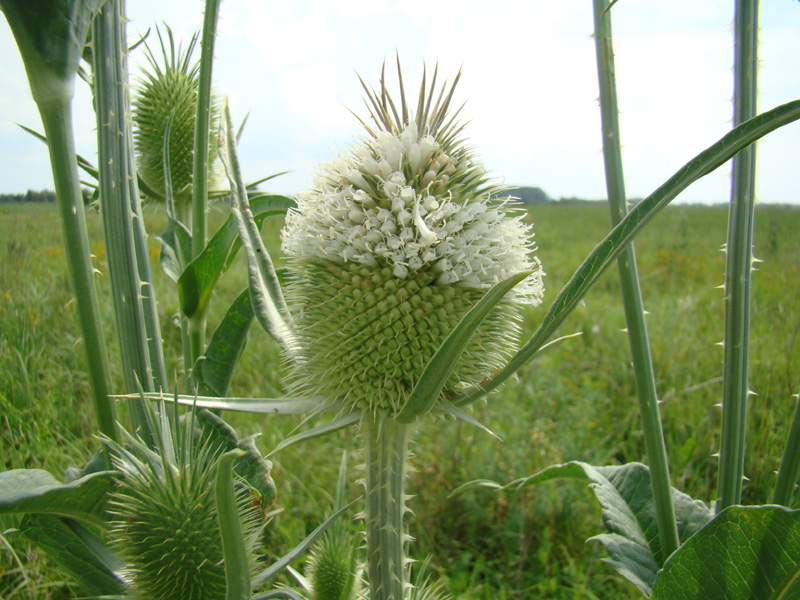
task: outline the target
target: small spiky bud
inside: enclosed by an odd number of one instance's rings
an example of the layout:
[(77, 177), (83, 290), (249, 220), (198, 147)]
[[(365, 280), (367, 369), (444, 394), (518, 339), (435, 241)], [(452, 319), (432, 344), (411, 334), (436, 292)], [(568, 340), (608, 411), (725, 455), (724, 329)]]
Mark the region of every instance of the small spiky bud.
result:
[[(165, 176), (163, 166), (164, 138), (167, 125), (169, 120), (169, 164), (172, 189), (179, 210), (190, 202), (193, 171), (193, 152), (199, 76), (199, 63), (190, 61), (198, 36), (193, 36), (185, 52), (180, 47), (176, 48), (171, 29), (167, 28), (169, 54), (161, 32), (157, 29), (164, 63), (162, 67), (149, 46), (145, 47), (150, 70), (143, 73), (134, 87), (132, 103), (132, 115), (134, 127), (134, 143), (138, 164), (139, 175), (148, 189), (143, 190), (150, 199), (162, 199), (165, 194)], [(220, 189), (223, 183), (218, 165), (217, 137), (219, 113), (218, 103), (212, 102), (209, 142), (209, 189)]]
[(332, 530), (324, 534), (319, 543), (315, 545), (309, 555), (306, 565), (306, 576), (310, 583), (313, 600), (353, 600), (358, 597), (361, 579), (356, 559), (357, 549), (355, 542), (348, 534), (345, 528), (335, 526)]
[[(115, 466), (123, 475), (120, 485), (110, 499), (111, 525), (111, 544), (127, 562), (125, 573), (137, 598), (152, 600), (223, 600), (226, 596), (226, 577), (213, 482), (215, 478), (218, 452), (211, 452), (208, 446), (197, 448), (189, 436), (184, 432), (173, 438), (171, 433), (159, 438), (157, 452), (150, 450), (141, 441), (128, 435), (128, 441), (133, 447), (133, 452), (107, 440)], [(259, 513), (250, 503), (246, 490), (242, 486), (238, 500), (238, 511), (245, 537), (250, 542), (251, 565), (255, 567), (254, 548)]]
[(461, 386), (478, 384), (501, 366), (519, 341), (518, 305), (541, 303), (543, 271), (533, 252), (530, 228), (519, 214), (512, 214), (513, 204), (490, 180), (460, 135), (463, 128), (447, 114), (455, 83), (448, 91), (445, 85), (434, 106), (435, 74), (429, 90), (423, 76), (416, 117), (410, 118), (399, 68), (402, 102), (399, 113), (382, 80), (380, 92), (367, 90), (368, 104), (376, 129), (366, 125), (367, 136), (335, 161), (322, 165), (311, 190), (298, 194), (297, 208), (288, 214), (281, 241), (292, 271), (286, 293), (299, 330), (300, 348), (288, 379), (295, 392), (324, 396), (343, 409), (358, 408), (396, 413), (420, 377), (425, 366), (452, 329), (490, 287), (521, 271), (533, 271), (489, 316), (473, 338), (447, 384), (444, 393), (456, 392)]

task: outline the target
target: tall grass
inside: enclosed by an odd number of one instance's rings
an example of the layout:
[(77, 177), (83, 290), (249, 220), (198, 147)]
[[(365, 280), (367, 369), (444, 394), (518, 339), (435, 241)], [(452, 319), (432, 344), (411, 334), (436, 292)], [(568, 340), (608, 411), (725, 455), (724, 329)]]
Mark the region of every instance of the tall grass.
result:
[[(575, 459), (602, 465), (646, 459), (639, 428), (618, 278), (611, 271), (600, 280), (561, 330), (584, 333), (551, 349), (476, 409), (476, 416), (503, 439), (502, 443), (466, 425), (436, 421), (425, 425), (416, 438), (418, 459), (413, 461), (409, 489), (416, 494), (413, 552), (420, 558), (430, 552), (458, 598), (577, 597), (582, 589), (600, 598), (634, 598), (638, 593), (600, 560), (600, 551), (582, 541), (596, 532), (599, 513), (587, 491), (573, 483), (547, 484), (514, 498), (479, 489), (451, 498), (450, 492), (465, 481), (481, 478), (508, 481), (556, 463)], [(73, 348), (77, 335), (72, 319), (58, 234), (59, 221), (52, 205), (4, 205), (0, 207), (0, 261), (15, 268), (0, 271), (0, 397), (3, 403), (4, 468), (45, 468), (57, 474), (70, 465), (81, 465), (95, 447), (92, 417), (84, 409), (88, 386)], [(722, 292), (716, 288), (723, 276), (727, 212), (725, 207), (679, 207), (669, 208), (636, 240), (656, 378), (663, 403), (661, 408), (674, 485), (695, 497), (712, 498), (716, 487), (720, 413), (715, 407), (720, 395)], [(794, 409), (790, 399), (800, 375), (800, 296), (785, 293), (798, 278), (800, 212), (762, 205), (757, 209), (756, 254), (763, 260), (753, 282), (751, 387), (759, 393), (751, 405), (745, 502), (769, 502), (779, 458), (774, 450), (783, 446)], [(340, 449), (356, 447), (345, 432), (284, 450), (275, 459), (274, 477), (279, 489), (279, 513), (266, 531), (267, 551), (278, 556), (317, 525), (321, 508), (333, 505)], [(542, 260), (548, 266), (549, 290), (559, 289), (608, 227), (605, 205), (553, 205), (531, 208)], [(234, 396), (273, 396), (281, 383), (276, 346), (262, 331), (253, 331), (231, 387)], [(38, 325), (27, 332), (40, 348), (37, 379), (31, 382), (36, 402), (28, 409), (16, 359), (19, 314), (38, 309)], [(300, 417), (251, 419), (230, 413), (226, 415), (242, 436), (260, 432), (262, 448), (275, 447)], [(109, 291), (99, 214), (87, 214), (107, 337), (112, 337)], [(159, 305), (169, 357), (180, 356), (177, 293), (162, 293)], [(246, 277), (240, 260), (220, 281), (220, 295), (237, 293)], [(33, 581), (59, 581), (46, 562), (24, 560)], [(3, 586), (18, 580), (10, 553), (2, 550)], [(165, 221), (162, 211), (145, 206), (147, 230), (159, 230)], [(21, 556), (33, 557), (36, 551), (12, 533), (5, 536)], [(156, 286), (170, 290), (155, 267), (158, 247), (150, 240)], [(63, 585), (27, 597), (69, 597)], [(280, 223), (267, 221), (262, 232), (274, 244)], [(524, 325), (530, 333), (542, 315), (531, 310)], [(359, 489), (351, 473), (348, 492), (355, 496)], [(223, 215), (214, 209), (210, 217), (212, 227)], [(119, 363), (110, 345), (112, 371)], [(4, 518), (3, 530), (14, 523)]]

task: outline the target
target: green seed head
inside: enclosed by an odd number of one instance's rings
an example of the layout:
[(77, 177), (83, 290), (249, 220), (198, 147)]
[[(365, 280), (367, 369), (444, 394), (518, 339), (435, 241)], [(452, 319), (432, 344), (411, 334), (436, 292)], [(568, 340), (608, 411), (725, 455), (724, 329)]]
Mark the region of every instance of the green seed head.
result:
[[(139, 175), (149, 190), (144, 193), (156, 199), (163, 198), (165, 193), (165, 179), (163, 166), (164, 138), (167, 124), (170, 117), (168, 146), (170, 175), (176, 204), (185, 205), (190, 201), (193, 169), (194, 135), (198, 88), (198, 63), (191, 63), (191, 57), (196, 41), (196, 35), (192, 38), (185, 52), (180, 48), (176, 49), (171, 30), (167, 27), (169, 54), (165, 42), (158, 30), (164, 64), (160, 65), (150, 48), (145, 48), (151, 71), (145, 71), (135, 87), (132, 103), (132, 113), (134, 128), (134, 144), (138, 162)], [(210, 134), (209, 139), (209, 189), (222, 189), (221, 172), (217, 164), (217, 136), (219, 113), (217, 103), (212, 102)]]
[(296, 393), (321, 394), (339, 407), (398, 412), (419, 378), (425, 366), (455, 325), (489, 288), (519, 271), (534, 271), (490, 315), (473, 338), (444, 389), (447, 395), (464, 386), (478, 384), (504, 363), (519, 341), (518, 304), (537, 304), (541, 301), (543, 272), (533, 250), (530, 228), (512, 209), (510, 197), (503, 197), (460, 136), (462, 128), (446, 114), (455, 83), (438, 97), (446, 99), (431, 107), (436, 76), (428, 91), (423, 77), (416, 117), (411, 118), (402, 92), (400, 111), (382, 87), (380, 92), (367, 91), (375, 127), (366, 126), (368, 135), (345, 154), (322, 166), (311, 190), (298, 194), (297, 209), (289, 213), (281, 238), (293, 272), (286, 293), (299, 333), (298, 356), (291, 368), (290, 383)]
[[(190, 443), (181, 447), (171, 447), (171, 440), (161, 444), (158, 452), (148, 451), (142, 442), (129, 436), (129, 442), (137, 449), (135, 454), (108, 441), (116, 467), (123, 475), (121, 484), (110, 500), (110, 509), (113, 515), (111, 533), (112, 546), (127, 562), (126, 574), (137, 597), (153, 600), (223, 600), (226, 596), (226, 578), (213, 483), (216, 470), (217, 453), (204, 448), (197, 449)], [(259, 513), (249, 502), (246, 490), (242, 487), (238, 497), (239, 515), (246, 538), (254, 545)], [(254, 553), (250, 547), (251, 565), (255, 566)]]
[(330, 531), (325, 533), (320, 541), (315, 545), (309, 555), (306, 565), (306, 575), (311, 585), (312, 600), (351, 600), (358, 597), (361, 578), (356, 562), (356, 545), (344, 528), (335, 527)]

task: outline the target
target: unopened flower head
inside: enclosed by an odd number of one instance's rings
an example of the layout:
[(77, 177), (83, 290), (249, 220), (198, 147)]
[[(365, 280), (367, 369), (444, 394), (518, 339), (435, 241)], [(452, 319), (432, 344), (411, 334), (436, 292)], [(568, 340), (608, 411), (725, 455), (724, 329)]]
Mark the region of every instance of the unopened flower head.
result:
[(293, 272), (287, 293), (300, 330), (302, 349), (290, 380), (299, 391), (323, 394), (335, 402), (360, 408), (398, 410), (424, 368), (447, 335), (489, 288), (517, 272), (532, 271), (493, 312), (474, 337), (444, 391), (451, 392), (460, 386), (478, 384), (500, 366), (519, 341), (518, 304), (539, 304), (543, 291), (541, 265), (534, 255), (530, 226), (513, 209), (513, 202), (494, 185), (461, 136), (462, 126), (447, 113), (458, 77), (449, 89), (444, 85), (434, 105), (435, 74), (429, 90), (423, 79), (415, 117), (410, 117), (402, 88), (399, 108), (389, 97), (382, 78), (379, 93), (365, 87), (373, 125), (364, 124), (368, 134), (345, 153), (320, 167), (312, 189), (298, 194), (297, 209), (290, 212), (282, 235), (283, 251), (290, 259)]
[[(199, 63), (191, 61), (198, 36), (192, 37), (185, 51), (181, 47), (176, 48), (172, 32), (167, 26), (167, 42), (162, 38), (161, 30), (157, 30), (164, 62), (162, 67), (149, 45), (145, 44), (145, 55), (151, 68), (145, 70), (134, 88), (132, 103), (132, 118), (134, 126), (134, 141), (140, 178), (146, 187), (143, 191), (150, 200), (163, 199), (165, 195), (164, 142), (169, 123), (168, 151), (171, 186), (179, 212), (185, 211), (191, 198), (195, 125), (199, 80)], [(219, 118), (219, 108), (216, 96), (212, 95), (209, 143), (209, 189), (220, 190), (225, 186), (217, 154), (217, 122)]]

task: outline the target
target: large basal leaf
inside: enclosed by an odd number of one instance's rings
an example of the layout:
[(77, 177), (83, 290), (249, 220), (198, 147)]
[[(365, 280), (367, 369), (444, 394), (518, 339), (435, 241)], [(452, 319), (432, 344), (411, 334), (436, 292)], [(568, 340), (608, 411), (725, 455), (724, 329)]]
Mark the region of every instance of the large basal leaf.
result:
[(249, 289), (246, 289), (237, 297), (212, 335), (204, 354), (196, 363), (193, 372), (199, 386), (197, 393), (208, 396), (224, 397), (227, 392), (234, 369), (243, 350), (247, 339), (247, 334), (254, 318), (254, 314), (250, 300)]
[[(610, 557), (603, 560), (612, 566), (647, 595), (651, 593), (659, 568), (664, 562), (661, 552), (650, 478), (649, 467), (639, 463), (631, 463), (620, 466), (597, 467), (577, 461), (550, 467), (536, 474), (517, 482), (521, 486), (566, 477), (588, 481), (602, 509), (601, 517), (607, 531), (590, 539), (602, 542)], [(672, 495), (680, 540), (686, 540), (712, 519), (713, 514), (705, 504), (673, 488)]]
[[(182, 311), (187, 317), (191, 317), (196, 313), (204, 311), (210, 298), (213, 287), (219, 277), (229, 266), (241, 246), (236, 220), (233, 215), (229, 215), (225, 222), (209, 241), (201, 254), (186, 266), (178, 281), (178, 287)], [(276, 195), (269, 195), (250, 199), (250, 209), (258, 229), (264, 220), (267, 216), (283, 214), (291, 207), (295, 205), (294, 201), (287, 197)]]
[(89, 474), (68, 483), (61, 483), (47, 471), (36, 469), (19, 469), (0, 473), (0, 513), (45, 513), (66, 516), (100, 524), (105, 522), (105, 505), (107, 496), (114, 483), (112, 471), (103, 471)]
[(733, 506), (724, 510), (669, 558), (656, 579), (651, 600), (797, 600), (800, 596), (800, 511), (776, 506)]
[(25, 515), (20, 526), (20, 531), (24, 535), (65, 571), (69, 573), (87, 594), (105, 596), (119, 595), (125, 593), (125, 586), (117, 573), (122, 566), (118, 558), (110, 552), (94, 534), (75, 520), (49, 515)]
[(234, 471), (247, 482), (250, 487), (257, 492), (259, 501), (262, 511), (266, 511), (273, 503), (276, 495), (276, 488), (271, 476), (272, 463), (262, 457), (252, 436), (240, 441), (234, 430), (223, 419), (207, 410), (201, 409), (196, 411), (196, 423), (200, 437), (212, 446), (216, 446), (218, 452), (222, 453), (234, 450), (242, 450), (243, 454), (234, 461)]

